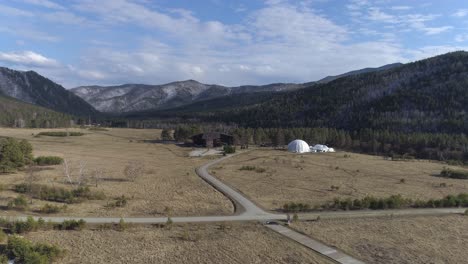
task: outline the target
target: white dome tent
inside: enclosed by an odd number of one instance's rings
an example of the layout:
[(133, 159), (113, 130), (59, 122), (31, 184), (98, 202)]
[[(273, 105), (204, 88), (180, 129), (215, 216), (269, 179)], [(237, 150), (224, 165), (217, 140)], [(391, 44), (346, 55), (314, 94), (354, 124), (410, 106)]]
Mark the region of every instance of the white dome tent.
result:
[(310, 151), (310, 147), (309, 146), (305, 141), (296, 139), (288, 144), (288, 150), (289, 152), (298, 153), (305, 153)]
[[(325, 145), (317, 144), (310, 148), (311, 151), (314, 152), (330, 152), (330, 149)], [(333, 152), (335, 151), (332, 148)]]

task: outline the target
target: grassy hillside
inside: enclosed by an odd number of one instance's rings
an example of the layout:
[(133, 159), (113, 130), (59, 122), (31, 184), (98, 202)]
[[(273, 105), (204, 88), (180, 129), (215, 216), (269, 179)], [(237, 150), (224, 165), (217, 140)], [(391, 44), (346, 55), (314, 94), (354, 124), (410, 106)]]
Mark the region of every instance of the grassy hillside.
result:
[(41, 107), (19, 101), (18, 100), (0, 95), (0, 126), (17, 127), (62, 127), (68, 125), (72, 117), (66, 114), (60, 113)]

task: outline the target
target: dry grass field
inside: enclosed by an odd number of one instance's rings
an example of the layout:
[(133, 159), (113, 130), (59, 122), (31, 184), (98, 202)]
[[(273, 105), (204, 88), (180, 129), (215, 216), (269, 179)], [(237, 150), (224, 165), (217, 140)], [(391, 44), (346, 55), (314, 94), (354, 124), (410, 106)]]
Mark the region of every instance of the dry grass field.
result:
[(211, 263), (215, 264), (222, 263), (286, 263), (290, 264), (299, 263), (332, 263), (315, 253), (257, 224), (245, 223), (236, 223), (232, 224), (226, 224), (224, 229), (218, 224), (175, 226), (168, 230), (163, 228), (137, 227), (121, 232), (108, 230), (102, 231), (50, 231), (28, 233), (27, 238), (37, 242), (44, 242), (56, 244), (67, 251), (66, 257), (58, 262), (63, 263), (151, 263)]
[[(434, 176), (439, 174), (444, 166), (461, 170), (465, 168), (448, 166), (441, 163), (428, 161), (394, 161), (386, 160), (382, 157), (340, 152), (336, 153), (319, 153), (295, 154), (277, 150), (254, 150), (226, 160), (212, 168), (211, 171), (220, 179), (241, 191), (266, 209), (275, 210), (280, 208), (287, 202), (304, 202), (314, 206), (321, 205), (336, 198), (362, 198), (368, 195), (379, 197), (386, 197), (391, 195), (400, 194), (407, 198), (420, 199), (441, 198), (449, 194), (468, 193), (468, 180), (442, 178)], [(256, 167), (249, 170), (240, 170), (244, 166)], [(338, 186), (337, 190), (332, 190), (332, 186)]]
[(468, 216), (453, 215), (447, 216), (392, 218), (381, 218), (321, 220), (317, 222), (298, 222), (293, 224), (294, 228), (326, 243), (334, 246), (368, 263), (374, 263), (403, 264), (407, 263), (418, 264), (425, 264), (466, 263), (468, 258), (466, 247), (468, 243)]
[[(93, 131), (82, 129), (71, 129), (70, 131), (84, 132), (85, 136), (71, 137), (52, 137), (46, 136), (34, 137), (33, 135), (43, 131), (65, 131), (58, 129), (16, 129), (0, 128), (0, 136), (5, 136), (28, 140), (34, 146), (33, 156), (48, 155), (61, 156), (70, 161), (73, 173), (77, 175), (79, 171), (80, 163), (85, 164), (85, 174), (92, 175), (97, 170), (101, 170), (103, 174), (97, 188), (92, 180), (89, 183), (91, 191), (103, 191), (107, 199), (98, 201), (88, 201), (78, 204), (68, 205), (68, 210), (60, 215), (93, 216), (114, 216), (118, 217), (135, 216), (159, 216), (166, 215), (165, 208), (170, 208), (171, 214), (175, 216), (229, 214), (233, 212), (233, 207), (230, 201), (198, 177), (194, 171), (196, 167), (206, 162), (206, 159), (188, 157), (188, 153), (192, 149), (179, 147), (171, 144), (158, 144), (144, 141), (158, 139), (160, 130), (128, 129), (109, 129), (109, 131)], [(37, 173), (37, 183), (61, 187), (69, 187), (64, 176), (62, 165), (48, 167)], [(15, 184), (24, 182), (26, 172), (19, 172), (15, 174), (1, 175), (4, 190), (0, 192), (0, 206), (4, 206), (14, 197), (18, 195), (9, 189)], [(124, 181), (124, 169), (128, 163), (138, 159), (144, 166), (144, 172), (134, 181)], [(129, 198), (128, 205), (122, 208), (106, 209), (106, 204), (122, 194)], [(32, 211), (42, 206), (46, 202), (35, 200), (31, 206)], [(18, 214), (14, 211), (2, 212), (2, 215)]]

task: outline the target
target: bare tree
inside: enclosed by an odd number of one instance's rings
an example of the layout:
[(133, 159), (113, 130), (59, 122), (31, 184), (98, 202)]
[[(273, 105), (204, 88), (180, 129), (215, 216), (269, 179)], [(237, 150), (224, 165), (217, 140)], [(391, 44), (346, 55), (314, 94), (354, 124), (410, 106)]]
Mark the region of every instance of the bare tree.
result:
[(130, 161), (124, 169), (124, 175), (127, 180), (134, 182), (137, 178), (143, 174), (144, 169), (144, 165), (142, 162), (138, 161)]
[(98, 187), (98, 183), (104, 178), (104, 171), (102, 169), (98, 168), (94, 170), (94, 172), (91, 177), (92, 177), (93, 182), (95, 183), (95, 187)]
[(72, 172), (73, 171), (71, 161), (69, 161), (65, 156), (63, 163), (63, 169), (64, 175), (66, 179), (70, 185), (74, 185), (73, 177)]
[(80, 186), (83, 185), (87, 183), (87, 167), (86, 169), (87, 162), (85, 161), (80, 160), (79, 163), (79, 167), (77, 183), (79, 187)]
[(87, 171), (87, 162), (80, 160), (78, 164), (78, 170), (76, 173), (75, 170), (76, 170), (72, 163), (69, 159), (65, 158), (62, 165), (65, 179), (70, 185), (75, 186), (80, 186), (84, 184), (86, 184), (88, 178)]
[(33, 203), (34, 189), (34, 183), (38, 181), (39, 179), (40, 178), (36, 175), (36, 171), (38, 171), (38, 170), (37, 166), (33, 165), (30, 165), (28, 168), (27, 175), (26, 173), (25, 181), (28, 186), (28, 190), (27, 191), (31, 199), (30, 201), (31, 205)]

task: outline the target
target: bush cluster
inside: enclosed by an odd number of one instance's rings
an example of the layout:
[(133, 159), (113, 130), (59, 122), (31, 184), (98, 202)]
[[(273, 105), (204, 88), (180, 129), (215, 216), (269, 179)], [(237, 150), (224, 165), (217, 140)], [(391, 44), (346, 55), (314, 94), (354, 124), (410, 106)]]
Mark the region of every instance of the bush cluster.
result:
[(18, 140), (10, 138), (0, 139), (0, 173), (9, 173), (14, 172), (19, 169), (31, 163), (33, 159), (32, 152), (32, 147), (30, 143), (25, 140), (18, 141)]
[(111, 208), (120, 207), (124, 207), (126, 206), (128, 202), (128, 198), (124, 195), (115, 198), (113, 202), (107, 204), (106, 207)]
[(9, 201), (7, 205), (8, 209), (22, 210), (26, 210), (28, 207), (28, 203), (26, 197), (22, 195), (19, 195), (14, 199), (10, 201)]
[(10, 232), (8, 233), (15, 234), (21, 234), (39, 230), (40, 229), (44, 229), (49, 225), (41, 218), (35, 221), (33, 217), (28, 217), (27, 219), (23, 221), (24, 220), (9, 221), (3, 218), (0, 219), (0, 227), (4, 228)]
[(105, 195), (101, 192), (92, 192), (88, 186), (81, 186), (75, 189), (70, 190), (65, 188), (57, 187), (52, 187), (47, 185), (35, 184), (30, 184), (23, 183), (15, 185), (14, 190), (19, 193), (26, 193), (30, 194), (34, 198), (42, 200), (58, 202), (71, 204), (72, 203), (78, 203), (84, 200), (101, 200), (105, 198)]
[(262, 173), (266, 171), (266, 169), (260, 167), (252, 166), (243, 166), (238, 170), (254, 171), (258, 173)]
[(80, 219), (81, 220), (66, 220), (56, 226), (57, 229), (62, 230), (75, 230), (79, 231), (84, 229), (86, 227), (86, 223), (84, 220)]
[(44, 264), (48, 264), (59, 258), (63, 256), (64, 251), (55, 246), (41, 243), (33, 243), (25, 239), (15, 235), (10, 237), (6, 248), (6, 254), (10, 259), (14, 259), (16, 263), (25, 263)]
[(229, 145), (225, 145), (223, 148), (224, 153), (229, 154), (235, 153), (236, 151), (236, 150), (235, 146)]
[(4, 218), (0, 218), (0, 227), (5, 229), (8, 233), (15, 234), (22, 234), (35, 231), (42, 230), (56, 229), (59, 230), (81, 230), (86, 227), (86, 223), (83, 219), (77, 220), (66, 220), (61, 223), (57, 223), (45, 222), (44, 219), (40, 218), (37, 220), (30, 216), (25, 220), (20, 220), (10, 221)]
[(457, 171), (447, 168), (443, 168), (443, 169), (440, 174), (441, 177), (444, 177), (458, 179), (468, 179), (468, 171)]
[(85, 134), (81, 132), (75, 132), (57, 131), (50, 131), (48, 132), (41, 132), (36, 135), (37, 136), (46, 136), (59, 137), (76, 136), (82, 136)]
[(42, 213), (49, 214), (58, 213), (67, 210), (67, 206), (65, 205), (61, 206), (50, 204), (46, 204), (39, 209), (39, 211)]
[(449, 195), (441, 199), (431, 199), (426, 201), (420, 200), (414, 200), (402, 197), (401, 195), (395, 195), (385, 198), (377, 198), (370, 196), (368, 196), (362, 199), (336, 199), (330, 204), (323, 206), (323, 208), (330, 209), (353, 210), (367, 209), (378, 210), (390, 209), (413, 208), (435, 208), (458, 207), (464, 207), (468, 206), (468, 194), (462, 194), (456, 195)]
[(286, 212), (300, 212), (309, 211), (311, 208), (309, 204), (305, 203), (297, 203), (291, 202), (283, 205), (283, 211)]
[(34, 162), (35, 164), (40, 166), (55, 165), (59, 165), (63, 163), (63, 158), (56, 156), (40, 156), (36, 158), (35, 157)]

